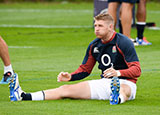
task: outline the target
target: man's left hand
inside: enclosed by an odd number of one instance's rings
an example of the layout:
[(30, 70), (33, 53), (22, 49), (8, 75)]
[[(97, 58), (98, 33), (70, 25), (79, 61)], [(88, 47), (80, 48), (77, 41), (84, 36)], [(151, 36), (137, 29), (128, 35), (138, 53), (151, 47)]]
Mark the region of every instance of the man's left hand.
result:
[(114, 68), (110, 67), (112, 68), (107, 69), (103, 72), (103, 76), (106, 78), (113, 77), (113, 76), (117, 76), (118, 78), (117, 72)]

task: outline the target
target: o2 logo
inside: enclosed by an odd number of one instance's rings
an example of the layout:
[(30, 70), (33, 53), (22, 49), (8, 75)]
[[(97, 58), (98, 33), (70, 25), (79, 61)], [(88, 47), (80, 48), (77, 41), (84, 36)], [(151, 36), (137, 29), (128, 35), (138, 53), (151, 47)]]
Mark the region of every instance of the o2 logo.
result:
[[(103, 56), (102, 54), (101, 61), (104, 66), (109, 66), (111, 63), (111, 59), (109, 55), (108, 54), (104, 54)], [(104, 60), (108, 60), (107, 64), (106, 61)], [(106, 59), (106, 58), (107, 58), (108, 59)]]

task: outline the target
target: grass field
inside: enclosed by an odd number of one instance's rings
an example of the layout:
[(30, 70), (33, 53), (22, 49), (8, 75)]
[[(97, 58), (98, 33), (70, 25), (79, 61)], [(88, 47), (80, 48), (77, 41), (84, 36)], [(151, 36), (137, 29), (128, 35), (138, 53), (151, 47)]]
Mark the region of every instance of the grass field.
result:
[[(14, 69), (19, 74), (19, 78), (22, 89), (27, 92), (33, 92), (41, 90), (55, 88), (64, 84), (70, 84), (79, 82), (80, 81), (65, 83), (58, 83), (56, 79), (59, 72), (64, 71), (73, 72), (81, 63), (86, 49), (88, 45), (95, 37), (92, 26), (93, 22), (93, 3), (64, 3), (66, 4), (54, 3), (35, 4), (29, 3), (19, 4), (0, 4), (0, 34), (8, 44), (11, 61)], [(53, 114), (57, 115), (86, 114), (96, 115), (119, 114), (123, 115), (126, 114), (131, 114), (160, 115), (160, 41), (160, 30), (155, 30), (145, 29), (145, 35), (152, 44), (151, 46), (140, 46), (136, 47), (137, 52), (141, 63), (142, 70), (142, 74), (137, 83), (138, 90), (137, 91), (136, 100), (127, 102), (123, 104), (114, 106), (109, 105), (109, 101), (89, 100), (77, 100), (69, 99), (49, 101), (36, 101), (10, 102), (9, 97), (9, 90), (8, 85), (0, 85), (0, 115), (17, 114)], [(157, 27), (160, 27), (160, 3), (148, 3), (147, 22), (156, 22)], [(99, 77), (100, 71), (95, 67), (91, 75), (87, 78), (85, 80), (101, 78)], [(132, 37), (136, 38), (136, 29), (132, 29)], [(0, 65), (0, 73), (3, 74), (3, 64), (1, 60)]]

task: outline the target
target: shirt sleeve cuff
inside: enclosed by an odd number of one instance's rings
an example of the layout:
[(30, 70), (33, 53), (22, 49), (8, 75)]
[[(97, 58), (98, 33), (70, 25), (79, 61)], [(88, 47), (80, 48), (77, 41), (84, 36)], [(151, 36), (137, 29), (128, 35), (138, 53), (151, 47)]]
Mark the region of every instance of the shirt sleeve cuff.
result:
[(116, 70), (118, 78), (120, 75), (121, 77), (121, 74), (119, 70)]

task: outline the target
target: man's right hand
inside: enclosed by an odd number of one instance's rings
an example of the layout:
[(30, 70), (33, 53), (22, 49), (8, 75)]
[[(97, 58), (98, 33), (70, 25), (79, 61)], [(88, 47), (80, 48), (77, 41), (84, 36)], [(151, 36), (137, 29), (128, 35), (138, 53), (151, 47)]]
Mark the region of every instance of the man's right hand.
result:
[(72, 75), (67, 72), (60, 72), (57, 78), (58, 83), (59, 82), (63, 81), (67, 82), (65, 81), (70, 81), (71, 77), (71, 76)]

